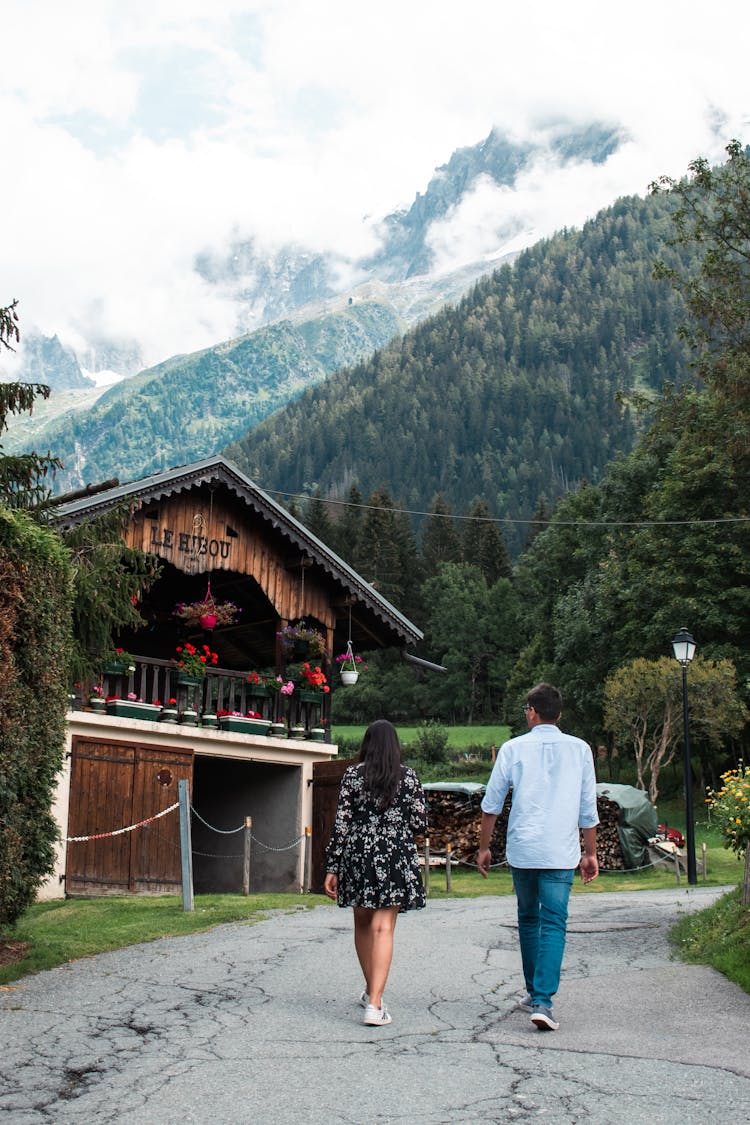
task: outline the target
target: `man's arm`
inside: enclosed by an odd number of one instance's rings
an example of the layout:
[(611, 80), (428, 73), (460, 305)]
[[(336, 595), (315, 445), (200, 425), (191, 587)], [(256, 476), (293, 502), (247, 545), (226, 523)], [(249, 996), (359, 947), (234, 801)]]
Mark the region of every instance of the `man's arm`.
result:
[(479, 848), (477, 854), (477, 866), (480, 874), (486, 879), (491, 862), (490, 844), (497, 819), (497, 814), (482, 812), (482, 819)]
[(581, 830), (584, 843), (584, 854), (581, 858), (580, 865), (581, 874), (584, 884), (589, 883), (598, 876), (599, 870), (598, 862), (596, 852), (596, 826), (589, 828), (584, 828)]

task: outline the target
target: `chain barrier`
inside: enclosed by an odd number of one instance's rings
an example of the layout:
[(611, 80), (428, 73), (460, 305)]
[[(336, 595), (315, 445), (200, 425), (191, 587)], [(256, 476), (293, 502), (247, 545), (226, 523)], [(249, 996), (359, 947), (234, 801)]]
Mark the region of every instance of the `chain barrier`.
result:
[(175, 802), (174, 804), (151, 817), (147, 818), (142, 821), (132, 825), (108, 832), (72, 837), (68, 837), (64, 838), (64, 842), (68, 843), (75, 842), (83, 842), (113, 837), (130, 832), (149, 824), (161, 818), (179, 807), (179, 802)]
[(210, 825), (197, 811), (191, 803), (190, 809), (193, 815), (212, 831), (218, 834), (229, 835), (238, 833), (244, 830), (244, 823), (237, 828), (228, 830), (223, 830)]
[(301, 843), (306, 838), (304, 833), (289, 844), (279, 847), (268, 845), (260, 841), (254, 836), (251, 837), (252, 841), (256, 844), (268, 851), (279, 852), (290, 850)]
[[(254, 843), (268, 851), (279, 852), (290, 850), (300, 844), (306, 838), (304, 833), (290, 843), (279, 847), (266, 844), (253, 835), (251, 835), (251, 839)], [(219, 834), (226, 835), (231, 835), (245, 830), (245, 824), (241, 825), (237, 828), (228, 830), (222, 830), (211, 825), (199, 814), (195, 808), (191, 804), (191, 811), (195, 817), (199, 820), (210, 830)], [(244, 858), (241, 856), (217, 856), (212, 858)], [(194, 852), (194, 854), (210, 857), (208, 853), (204, 853)]]

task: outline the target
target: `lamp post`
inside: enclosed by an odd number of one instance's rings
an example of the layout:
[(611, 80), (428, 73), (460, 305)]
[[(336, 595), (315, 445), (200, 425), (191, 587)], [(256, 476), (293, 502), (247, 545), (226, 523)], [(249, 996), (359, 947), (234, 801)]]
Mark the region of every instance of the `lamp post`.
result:
[(692, 779), (690, 759), (689, 720), (687, 685), (687, 667), (693, 658), (696, 647), (695, 641), (688, 631), (683, 627), (674, 637), (671, 642), (675, 659), (682, 665), (682, 684), (684, 739), (684, 781), (685, 791), (687, 866), (688, 884), (697, 885), (695, 840), (692, 795)]

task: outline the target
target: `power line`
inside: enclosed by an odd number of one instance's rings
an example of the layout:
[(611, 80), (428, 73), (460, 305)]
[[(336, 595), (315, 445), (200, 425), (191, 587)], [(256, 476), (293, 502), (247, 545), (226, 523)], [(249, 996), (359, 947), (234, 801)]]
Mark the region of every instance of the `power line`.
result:
[(269, 495), (305, 501), (311, 500), (334, 507), (359, 509), (458, 521), (516, 525), (590, 527), (656, 527), (718, 525), (750, 522), (750, 516), (718, 517), (702, 519), (625, 521), (621, 520), (575, 520), (473, 516), (405, 509), (393, 506), (388, 507), (314, 496), (304, 493), (291, 493), (273, 489), (263, 488)]

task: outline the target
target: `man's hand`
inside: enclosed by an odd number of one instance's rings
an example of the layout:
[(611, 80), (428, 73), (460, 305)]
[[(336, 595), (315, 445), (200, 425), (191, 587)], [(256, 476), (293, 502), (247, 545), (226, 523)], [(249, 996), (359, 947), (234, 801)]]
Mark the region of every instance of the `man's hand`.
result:
[(584, 884), (589, 883), (599, 875), (599, 867), (596, 855), (582, 855), (580, 865), (581, 876)]
[(481, 847), (477, 854), (477, 867), (480, 874), (486, 878), (491, 864), (491, 852), (489, 848), (483, 849)]
[(337, 898), (337, 893), (338, 879), (335, 873), (330, 872), (326, 874), (324, 885), (324, 892), (327, 896), (335, 901)]

